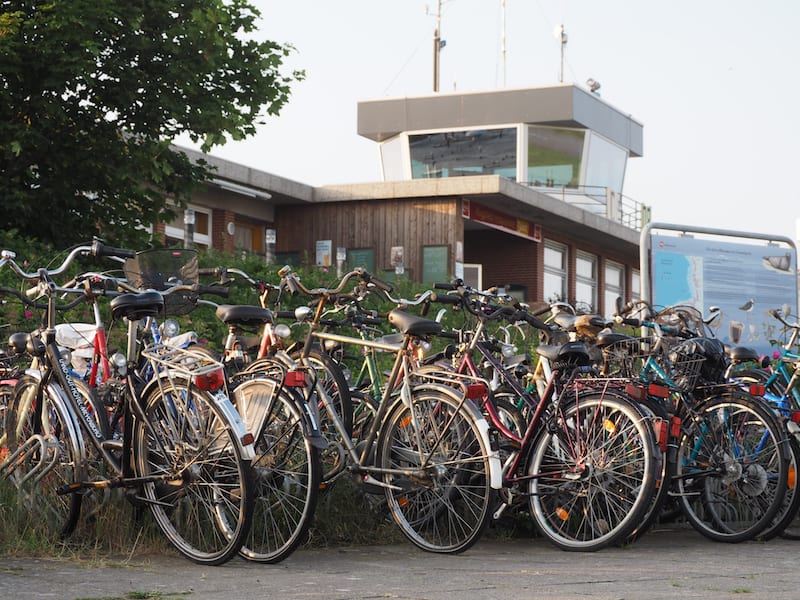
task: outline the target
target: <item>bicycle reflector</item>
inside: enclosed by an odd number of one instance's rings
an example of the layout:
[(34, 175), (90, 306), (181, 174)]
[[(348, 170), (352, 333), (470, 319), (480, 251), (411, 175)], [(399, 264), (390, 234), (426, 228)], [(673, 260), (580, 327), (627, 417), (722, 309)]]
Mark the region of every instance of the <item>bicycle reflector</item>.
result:
[(206, 391), (213, 391), (223, 387), (225, 380), (223, 369), (219, 368), (210, 372), (196, 375), (194, 377), (194, 383), (199, 390)]
[(487, 391), (487, 387), (482, 383), (471, 383), (466, 386), (466, 397), (469, 399), (476, 399), (481, 398), (485, 396)]
[(304, 371), (296, 370), (286, 372), (284, 383), (287, 387), (305, 387), (309, 384), (308, 380), (307, 375)]
[(766, 392), (766, 387), (762, 384), (755, 383), (749, 385), (749, 391), (750, 395), (757, 396), (763, 396)]

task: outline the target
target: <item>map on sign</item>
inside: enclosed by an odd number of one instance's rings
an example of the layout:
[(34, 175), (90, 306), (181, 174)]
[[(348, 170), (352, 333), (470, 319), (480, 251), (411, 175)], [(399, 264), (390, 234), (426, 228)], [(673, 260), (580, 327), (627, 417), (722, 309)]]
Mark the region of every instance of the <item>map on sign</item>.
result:
[(654, 307), (666, 307), (678, 304), (687, 304), (695, 307), (707, 316), (712, 306), (719, 307), (721, 315), (710, 325), (714, 335), (727, 344), (751, 346), (761, 353), (771, 353), (770, 340), (778, 338), (782, 326), (769, 314), (772, 309), (781, 309), (786, 314), (797, 317), (797, 259), (795, 249), (787, 244), (759, 242), (733, 242), (684, 236), (653, 235), (651, 239), (652, 299)]

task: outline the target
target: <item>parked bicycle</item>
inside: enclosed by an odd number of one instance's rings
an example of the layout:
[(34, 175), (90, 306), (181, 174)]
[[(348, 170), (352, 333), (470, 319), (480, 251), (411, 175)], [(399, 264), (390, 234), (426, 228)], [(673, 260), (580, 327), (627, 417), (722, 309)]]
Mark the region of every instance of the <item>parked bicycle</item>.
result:
[[(118, 440), (102, 429), (87, 410), (55, 339), (57, 295), (82, 292), (58, 286), (53, 278), (63, 274), (77, 256), (130, 258), (132, 251), (111, 248), (96, 241), (91, 245), (75, 247), (57, 268), (25, 272), (10, 251), (0, 253), (0, 267), (7, 266), (24, 281), (36, 283), (30, 294), (46, 296), (48, 322), (39, 345), (30, 337), (30, 352), (40, 360), (39, 373), (26, 385), (16, 387), (9, 417), (7, 455), (0, 468), (0, 473), (13, 482), (27, 508), (65, 536), (77, 525), (83, 496), (95, 489), (124, 488), (132, 502), (149, 508), (162, 532), (179, 552), (197, 563), (218, 565), (237, 554), (249, 530), (253, 504), (253, 439), (225, 393), (220, 364), (186, 350), (154, 345), (139, 347), (139, 321), (158, 314), (164, 305), (164, 295), (155, 291), (119, 294), (110, 303), (113, 319), (127, 319), (128, 325), (123, 426)], [(154, 377), (142, 378), (142, 368), (152, 369)], [(86, 454), (89, 443), (94, 454)]]

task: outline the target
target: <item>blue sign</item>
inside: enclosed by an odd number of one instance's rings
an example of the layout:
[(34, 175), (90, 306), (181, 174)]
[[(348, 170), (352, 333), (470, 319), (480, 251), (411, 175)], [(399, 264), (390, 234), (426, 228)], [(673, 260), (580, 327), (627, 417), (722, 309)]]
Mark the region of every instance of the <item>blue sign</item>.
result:
[(782, 326), (769, 312), (774, 309), (780, 309), (787, 315), (796, 316), (798, 294), (797, 289), (797, 259), (795, 249), (787, 244), (765, 243), (741, 243), (681, 236), (652, 235), (651, 240), (651, 265), (652, 303), (656, 308), (684, 304), (693, 306), (706, 316), (712, 306), (719, 307), (721, 314), (710, 326), (715, 336), (727, 344), (751, 346), (764, 355), (772, 352), (771, 340), (778, 339)]

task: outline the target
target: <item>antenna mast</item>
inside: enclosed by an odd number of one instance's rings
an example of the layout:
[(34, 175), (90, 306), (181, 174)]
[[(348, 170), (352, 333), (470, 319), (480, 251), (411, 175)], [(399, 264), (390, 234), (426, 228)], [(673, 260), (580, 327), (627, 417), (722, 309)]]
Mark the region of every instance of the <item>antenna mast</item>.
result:
[(433, 42), (434, 42), (433, 71), (433, 92), (439, 92), (439, 66), (440, 52), (444, 44), (440, 37), (441, 17), (441, 10), (442, 0), (437, 0), (436, 24)]

